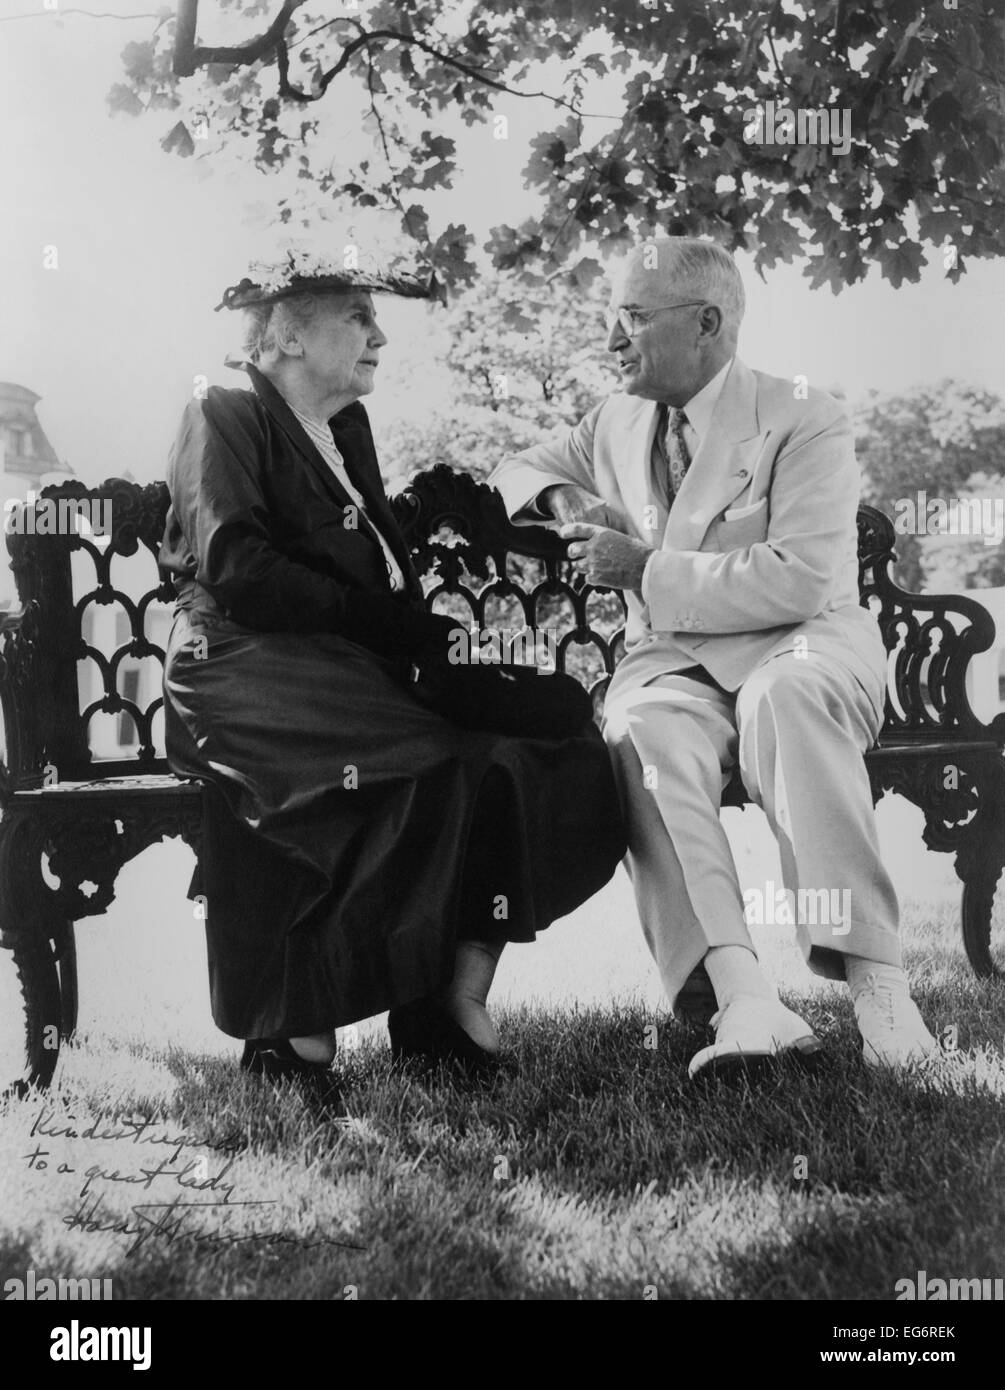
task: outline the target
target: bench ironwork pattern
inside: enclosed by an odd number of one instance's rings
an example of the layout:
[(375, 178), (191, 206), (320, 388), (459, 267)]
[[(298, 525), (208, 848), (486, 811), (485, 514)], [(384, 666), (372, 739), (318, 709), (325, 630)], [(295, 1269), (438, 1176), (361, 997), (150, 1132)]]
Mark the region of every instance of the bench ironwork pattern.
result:
[[(166, 484), (111, 479), (91, 490), (76, 480), (43, 490), (42, 499), (111, 503), (111, 536), (8, 534), (7, 540), (22, 609), (0, 618), (0, 695), (5, 731), (5, 758), (0, 767), (0, 943), (14, 952), (25, 1008), (26, 1059), (19, 1085), (48, 1083), (56, 1062), (51, 1025), (69, 1037), (76, 1022), (75, 922), (109, 907), (120, 867), (157, 841), (178, 835), (198, 853), (202, 808), (201, 787), (173, 777), (157, 741), (163, 703), (159, 691), (145, 703), (123, 692), (121, 674), (126, 659), (164, 661), (164, 650), (150, 635), (150, 611), (172, 600), (171, 584), (155, 567), (168, 504)], [(964, 596), (908, 594), (894, 582), (894, 528), (881, 511), (862, 505), (858, 519), (860, 600), (876, 614), (889, 655), (886, 718), (878, 745), (865, 756), (874, 796), (897, 791), (925, 813), (924, 843), (953, 855), (963, 887), (962, 924), (966, 953), (979, 976), (997, 975), (991, 928), (996, 887), (1005, 862), (1005, 714), (985, 725), (970, 707), (965, 682), (970, 659), (994, 643), (994, 621), (979, 603)], [(473, 618), (482, 627), (547, 627), (557, 632), (556, 663), (588, 686), (597, 712), (624, 644), (622, 597), (585, 584), (565, 558), (565, 544), (543, 527), (513, 527), (497, 493), (469, 476), (439, 465), (417, 474), (392, 503), (426, 590), (427, 604)], [(94, 759), (89, 725), (98, 714), (128, 717), (136, 731), (136, 750), (115, 759)], [(85, 640), (86, 615), (93, 605), (125, 615), (127, 636), (108, 651)], [(98, 696), (82, 708), (77, 668), (97, 671)], [(723, 802), (742, 806), (746, 795), (735, 777)], [(151, 583), (136, 597), (143, 564)]]

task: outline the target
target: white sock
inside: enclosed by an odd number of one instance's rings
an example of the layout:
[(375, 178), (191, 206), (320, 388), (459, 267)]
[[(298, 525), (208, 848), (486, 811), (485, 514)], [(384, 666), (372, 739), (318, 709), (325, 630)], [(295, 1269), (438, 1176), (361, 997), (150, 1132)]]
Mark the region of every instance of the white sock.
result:
[(863, 990), (869, 988), (871, 978), (879, 980), (897, 990), (909, 995), (909, 982), (902, 967), (850, 955), (845, 957), (845, 970), (847, 983), (853, 999)]
[(757, 958), (753, 951), (744, 946), (731, 945), (710, 948), (703, 961), (721, 1011), (738, 996), (754, 996), (777, 1002), (777, 992), (761, 971)]

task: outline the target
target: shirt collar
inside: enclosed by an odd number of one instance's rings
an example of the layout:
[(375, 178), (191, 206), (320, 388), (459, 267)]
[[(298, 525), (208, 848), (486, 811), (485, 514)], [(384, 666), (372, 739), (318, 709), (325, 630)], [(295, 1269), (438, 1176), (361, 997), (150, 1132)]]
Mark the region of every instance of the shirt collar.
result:
[(730, 358), (717, 374), (706, 383), (686, 404), (683, 408), (689, 424), (700, 440), (704, 438), (710, 426), (712, 417), (734, 359)]

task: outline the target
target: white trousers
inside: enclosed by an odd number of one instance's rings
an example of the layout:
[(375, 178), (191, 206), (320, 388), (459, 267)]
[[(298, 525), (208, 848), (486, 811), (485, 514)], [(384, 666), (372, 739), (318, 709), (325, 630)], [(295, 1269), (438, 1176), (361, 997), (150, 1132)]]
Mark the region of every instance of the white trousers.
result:
[[(784, 886), (763, 921), (791, 921), (805, 958), (816, 973), (843, 980), (845, 954), (900, 965), (897, 895), (880, 859), (873, 804), (862, 754), (873, 744), (880, 724), (872, 703), (853, 675), (836, 661), (816, 653), (808, 660), (786, 653), (757, 668), (734, 696), (687, 676), (667, 675), (641, 687), (616, 690), (605, 710), (605, 736), (613, 759), (628, 828), (629, 850), (626, 863), (633, 884), (643, 930), (672, 1004), (711, 946), (753, 946), (746, 922), (756, 920), (757, 884), (744, 902), (730, 847), (719, 818), (721, 795), (737, 762), (748, 796), (764, 811), (779, 844)], [(766, 882), (760, 892), (771, 896), (773, 886)]]

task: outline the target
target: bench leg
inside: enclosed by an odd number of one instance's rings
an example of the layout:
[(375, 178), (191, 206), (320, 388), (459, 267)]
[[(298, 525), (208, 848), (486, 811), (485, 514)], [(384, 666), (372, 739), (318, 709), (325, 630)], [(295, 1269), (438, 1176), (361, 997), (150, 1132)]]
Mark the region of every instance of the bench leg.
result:
[[(0, 1059), (0, 1094), (24, 1095), (32, 1087), (46, 1088), (51, 1080), (58, 1060), (60, 1040), (63, 1033), (63, 1005), (53, 937), (61, 938), (67, 925), (53, 917), (49, 891), (41, 875), (42, 834), (29, 817), (13, 815), (0, 822), (0, 947), (11, 954), (16, 1001), (15, 1010), (21, 1017), (4, 1019), (4, 1054)], [(23, 1036), (23, 1049), (12, 1043), (19, 1028)]]
[(67, 924), (66, 934), (58, 954), (58, 968), (61, 999), (61, 1037), (67, 1041), (72, 1040), (76, 1030), (78, 1018), (78, 985), (76, 939), (73, 922)]
[(1005, 978), (1005, 974), (996, 963), (992, 940), (992, 922), (997, 885), (1005, 868), (1005, 765), (997, 761), (980, 777), (979, 804), (974, 831), (956, 857), (956, 870), (963, 883), (962, 908), (962, 931), (966, 954), (976, 974), (983, 978)]
[(1004, 973), (995, 962), (992, 927), (996, 888), (1005, 866), (1005, 763), (996, 755), (967, 754), (950, 761), (946, 755), (897, 760), (867, 759), (875, 800), (885, 789), (900, 794), (923, 811), (925, 818), (924, 841), (929, 849), (953, 854), (956, 872), (963, 885), (962, 908), (962, 936), (967, 957), (976, 974), (983, 978), (1002, 978)]

